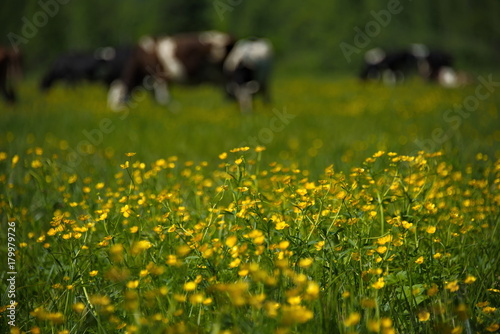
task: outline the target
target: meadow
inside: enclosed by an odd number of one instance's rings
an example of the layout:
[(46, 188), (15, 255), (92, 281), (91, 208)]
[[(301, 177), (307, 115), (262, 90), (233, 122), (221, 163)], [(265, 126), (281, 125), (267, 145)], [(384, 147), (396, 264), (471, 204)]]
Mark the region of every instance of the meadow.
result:
[[(477, 333), (500, 332), (500, 136), (499, 117), (500, 95), (493, 75), (485, 73), (464, 88), (448, 89), (414, 80), (393, 87), (361, 83), (349, 77), (277, 75), (273, 83), (273, 104), (265, 105), (257, 100), (253, 114), (243, 114), (214, 87), (172, 87), (173, 102), (169, 107), (157, 106), (146, 92), (137, 92), (127, 110), (113, 113), (106, 108), (106, 92), (99, 86), (59, 87), (42, 96), (33, 80), (20, 86), (21, 102), (14, 106), (0, 105), (0, 257), (4, 267), (12, 256), (16, 263), (1, 272), (0, 328), (7, 333), (249, 333)], [(15, 276), (15, 290), (6, 280)], [(13, 300), (15, 312), (8, 308)]]

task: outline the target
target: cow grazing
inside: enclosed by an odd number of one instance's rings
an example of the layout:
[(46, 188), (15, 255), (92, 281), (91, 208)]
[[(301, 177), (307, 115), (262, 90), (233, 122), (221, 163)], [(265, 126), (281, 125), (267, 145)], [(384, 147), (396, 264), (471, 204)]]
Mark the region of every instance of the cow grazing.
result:
[(108, 86), (120, 76), (124, 67), (132, 53), (132, 47), (121, 47), (117, 48), (109, 47), (105, 47), (90, 51), (80, 51), (67, 53), (62, 55), (57, 58), (42, 79), (40, 88), (45, 91), (49, 89), (57, 82), (64, 82), (68, 84), (73, 85), (83, 81), (96, 82), (100, 82)]
[(426, 46), (422, 44), (412, 44), (409, 48), (395, 52), (386, 52), (379, 48), (377, 48), (367, 51), (365, 55), (365, 63), (359, 78), (366, 80), (381, 80), (387, 84), (392, 84), (401, 82), (406, 78), (414, 73), (419, 75), (422, 79), (428, 82), (434, 82), (446, 87), (455, 87), (465, 82), (464, 76), (456, 72), (453, 66), (453, 59), (449, 54), (439, 51), (431, 50)]
[(379, 48), (369, 50), (365, 54), (365, 63), (359, 78), (363, 80), (381, 80), (387, 84), (393, 84), (404, 81), (409, 76), (416, 70), (417, 58), (409, 51), (403, 50), (392, 52), (386, 52)]
[(1, 94), (5, 99), (9, 103), (16, 103), (17, 97), (14, 85), (14, 81), (20, 77), (22, 73), (21, 54), (19, 50), (0, 46), (0, 90)]
[(119, 80), (112, 84), (108, 96), (108, 103), (111, 109), (118, 110), (122, 108), (130, 98), (134, 89), (139, 86), (154, 90), (157, 101), (162, 104), (167, 104), (170, 98), (167, 88), (168, 84), (175, 83), (194, 85), (204, 83), (213, 83), (222, 85), (224, 83), (223, 64), (235, 41), (230, 35), (215, 31), (208, 31), (197, 33), (187, 33), (170, 36), (165, 36), (156, 38), (150, 37), (143, 37), (139, 42), (128, 62)]
[(425, 81), (434, 82), (446, 87), (455, 87), (459, 85), (461, 80), (453, 66), (453, 59), (451, 55), (441, 51), (431, 50), (426, 46), (422, 44), (412, 44), (409, 51), (414, 55), (417, 60), (418, 73)]
[(130, 46), (111, 47), (107, 47), (99, 48), (94, 53), (96, 58), (100, 59), (100, 65), (97, 72), (97, 80), (103, 82), (108, 88), (116, 80), (120, 78), (123, 71), (125, 67), (133, 53), (134, 47)]
[(261, 94), (265, 102), (270, 102), (269, 87), (269, 80), (272, 68), (273, 56), (273, 50), (271, 42), (266, 39), (249, 38), (240, 40), (236, 43), (226, 59), (224, 65), (224, 71), (227, 79), (226, 86), (226, 91), (229, 96), (236, 99), (240, 106), (241, 112), (247, 112), (252, 111), (252, 96), (259, 93)]

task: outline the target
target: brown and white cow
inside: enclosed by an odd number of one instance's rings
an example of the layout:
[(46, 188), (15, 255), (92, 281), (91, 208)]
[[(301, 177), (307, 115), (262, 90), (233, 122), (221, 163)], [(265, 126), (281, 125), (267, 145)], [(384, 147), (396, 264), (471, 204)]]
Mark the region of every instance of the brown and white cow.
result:
[(7, 102), (12, 103), (16, 102), (17, 96), (15, 91), (14, 82), (20, 77), (22, 73), (21, 66), (21, 55), (18, 49), (14, 49), (0, 46), (0, 92)]
[(126, 106), (132, 95), (134, 88), (141, 86), (154, 92), (157, 101), (162, 104), (167, 104), (170, 99), (168, 91), (168, 84), (173, 83), (192, 85), (204, 83), (213, 83), (223, 85), (225, 81), (223, 66), (225, 59), (235, 43), (234, 39), (228, 34), (216, 31), (208, 31), (197, 33), (188, 33), (155, 38), (151, 37), (143, 37), (140, 41), (124, 70), (120, 79), (112, 83), (108, 96), (108, 104), (114, 110), (118, 110)]

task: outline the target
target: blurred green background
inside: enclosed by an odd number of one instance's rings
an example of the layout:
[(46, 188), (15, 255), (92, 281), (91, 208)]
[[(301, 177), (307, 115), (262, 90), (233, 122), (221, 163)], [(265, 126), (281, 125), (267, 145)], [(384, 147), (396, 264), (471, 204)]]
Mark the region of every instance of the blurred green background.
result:
[[(38, 74), (57, 54), (70, 49), (90, 49), (101, 46), (132, 43), (145, 34), (161, 35), (179, 32), (215, 29), (229, 32), (238, 37), (253, 35), (269, 37), (274, 43), (280, 60), (279, 67), (285, 71), (302, 71), (311, 73), (346, 72), (357, 71), (365, 51), (373, 47), (399, 48), (417, 42), (448, 51), (455, 56), (458, 68), (475, 71), (490, 70), (491, 66), (497, 67), (500, 59), (500, 0), (473, 0), (395, 0), (385, 1), (363, 0), (311, 1), (287, 0), (108, 0), (52, 0), (26, 1), (7, 0), (0, 4), (1, 44), (9, 44), (17, 36), (25, 38), (20, 45), (25, 52), (25, 63), (30, 73)], [(341, 43), (353, 44), (359, 31), (366, 32), (367, 24), (372, 33), (348, 63), (340, 47)], [(396, 9), (385, 22), (375, 19), (390, 8)], [(32, 30), (26, 27), (30, 23), (34, 26)]]

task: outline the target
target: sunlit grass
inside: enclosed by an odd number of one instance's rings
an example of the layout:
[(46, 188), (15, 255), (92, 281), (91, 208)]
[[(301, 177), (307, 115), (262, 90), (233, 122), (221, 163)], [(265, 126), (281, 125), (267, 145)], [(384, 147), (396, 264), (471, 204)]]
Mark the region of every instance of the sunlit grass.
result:
[[(436, 128), (450, 129), (450, 125), (443, 117), (443, 112), (474, 92), (474, 87), (448, 90), (412, 82), (399, 87), (362, 86), (354, 80), (327, 80), (305, 78), (276, 81), (272, 107), (258, 102), (254, 115), (242, 115), (213, 87), (174, 88), (175, 104), (169, 108), (157, 106), (148, 96), (128, 112), (112, 113), (105, 108), (105, 92), (98, 87), (70, 90), (59, 88), (43, 97), (29, 84), (21, 90), (26, 99), (18, 106), (2, 110), (0, 144), (0, 206), (2, 230), (7, 231), (7, 222), (16, 222), (17, 315), (15, 332), (48, 333), (479, 333), (499, 331), (500, 294), (500, 248), (499, 243), (500, 171), (497, 96), (484, 101), (435, 152), (422, 152), (414, 139), (429, 139)], [(7, 329), (6, 296), (2, 295), (1, 326)], [(279, 117), (285, 112), (291, 116), (287, 120)]]

